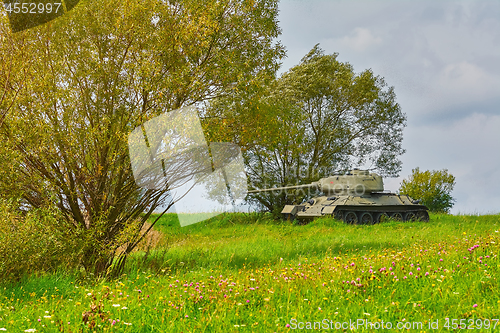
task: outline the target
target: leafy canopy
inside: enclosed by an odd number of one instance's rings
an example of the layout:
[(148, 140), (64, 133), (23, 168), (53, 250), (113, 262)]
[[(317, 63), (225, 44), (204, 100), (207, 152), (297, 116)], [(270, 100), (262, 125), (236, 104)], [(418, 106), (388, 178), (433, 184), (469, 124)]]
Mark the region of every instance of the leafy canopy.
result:
[[(279, 33), (277, 22), (277, 0), (248, 1), (232, 0), (213, 1), (185, 0), (181, 1), (105, 0), (101, 1), (83, 1), (64, 16), (36, 28), (12, 34), (6, 17), (0, 16), (0, 58), (8, 71), (0, 73), (2, 115), (0, 133), (1, 172), (0, 193), (3, 197), (22, 197), (22, 205), (28, 209), (48, 206), (57, 207), (76, 235), (85, 234), (87, 239), (82, 265), (100, 275), (109, 268), (120, 245), (127, 244), (117, 267), (123, 267), (124, 259), (142, 237), (140, 231), (152, 211), (162, 202), (168, 207), (174, 203), (166, 190), (143, 190), (135, 184), (128, 155), (127, 138), (131, 130), (164, 112), (226, 95), (235, 89), (244, 90), (266, 77), (273, 76), (284, 50), (275, 40)], [(122, 236), (127, 232), (131, 234), (130, 238)]]
[[(214, 102), (208, 112), (210, 122), (219, 132), (232, 133), (232, 139), (244, 147), (247, 172), (252, 188), (263, 188), (305, 184), (348, 168), (367, 165), (385, 176), (396, 176), (402, 167), (398, 157), (405, 151), (401, 148), (402, 134), (406, 118), (396, 100), (394, 88), (387, 86), (384, 80), (368, 69), (356, 74), (351, 64), (338, 61), (337, 54), (326, 55), (317, 45), (297, 65), (262, 89), (249, 92), (245, 95), (227, 96)], [(277, 196), (269, 192), (253, 194), (248, 198), (271, 211), (280, 211), (285, 204), (299, 203), (313, 194), (302, 191), (284, 192)]]
[(422, 172), (418, 167), (412, 170), (412, 174), (406, 180), (405, 178), (402, 182), (398, 193), (408, 195), (415, 199), (421, 200), (423, 205), (427, 206), (431, 212), (449, 212), (456, 200), (450, 195), (455, 185), (455, 177), (445, 169), (437, 171), (435, 170), (431, 171), (427, 170)]

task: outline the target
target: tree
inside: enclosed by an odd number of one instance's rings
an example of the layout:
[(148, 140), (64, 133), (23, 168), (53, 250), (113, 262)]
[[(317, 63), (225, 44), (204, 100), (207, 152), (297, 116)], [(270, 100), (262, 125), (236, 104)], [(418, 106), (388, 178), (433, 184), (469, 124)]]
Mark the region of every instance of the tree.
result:
[(450, 195), (455, 185), (455, 177), (445, 169), (437, 171), (420, 171), (418, 167), (411, 171), (413, 172), (408, 179), (404, 179), (401, 184), (399, 191), (400, 194), (408, 195), (414, 199), (421, 200), (422, 204), (428, 207), (431, 212), (449, 212), (455, 201), (455, 199)]
[[(242, 120), (236, 125), (232, 124), (232, 128), (238, 128), (241, 132), (233, 134), (245, 149), (246, 166), (250, 184), (255, 188), (306, 184), (339, 171), (368, 164), (384, 176), (396, 176), (402, 167), (398, 157), (405, 151), (401, 148), (402, 134), (406, 119), (397, 102), (394, 87), (388, 87), (384, 80), (369, 69), (356, 74), (351, 64), (337, 61), (337, 54), (326, 55), (317, 44), (298, 64), (269, 85), (265, 91), (257, 93), (258, 98), (230, 98), (212, 105), (212, 115), (222, 119)], [(303, 190), (282, 192), (277, 195), (270, 192), (253, 194), (248, 198), (268, 210), (279, 212), (285, 204), (299, 203), (314, 194)]]
[[(24, 42), (31, 47), (30, 59), (35, 60), (35, 66), (22, 68), (27, 74), (19, 94), (10, 100), (15, 103), (0, 128), (1, 154), (11, 152), (14, 157), (8, 162), (9, 177), (0, 180), (0, 192), (6, 196), (21, 195), (26, 207), (56, 206), (77, 235), (84, 235), (87, 241), (83, 253), (83, 266), (96, 274), (104, 274), (115, 260), (117, 272), (123, 267), (126, 257), (144, 236), (139, 231), (155, 208), (163, 202), (168, 208), (174, 203), (166, 188), (162, 190), (141, 189), (135, 184), (128, 154), (127, 137), (133, 129), (163, 112), (226, 95), (229, 91), (251, 87), (253, 79), (274, 75), (278, 60), (284, 53), (282, 46), (273, 42), (280, 32), (277, 26), (277, 2), (273, 0), (252, 1), (226, 0), (216, 2), (192, 0), (177, 1), (108, 0), (104, 1), (83, 1), (69, 13), (47, 24), (2, 38), (0, 51), (6, 50), (5, 43), (11, 43), (17, 47), (12, 54), (3, 56), (21, 60)], [(21, 86), (18, 78), (2, 76), (8, 85)], [(122, 243), (127, 245), (117, 260), (115, 252)], [(2, 17), (2, 31), (6, 31), (7, 21)], [(125, 237), (127, 230), (132, 237)]]

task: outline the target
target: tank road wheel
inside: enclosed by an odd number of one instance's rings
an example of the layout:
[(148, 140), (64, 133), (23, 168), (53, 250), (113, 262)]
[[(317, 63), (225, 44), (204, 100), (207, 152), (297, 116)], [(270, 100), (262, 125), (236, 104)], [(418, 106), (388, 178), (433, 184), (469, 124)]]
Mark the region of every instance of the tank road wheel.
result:
[(389, 218), (389, 217), (386, 213), (382, 212), (383, 213), (378, 213), (376, 214), (374, 219), (374, 223), (381, 223), (386, 222)]
[(372, 215), (370, 212), (362, 212), (361, 214), (360, 212), (360, 217), (359, 219), (361, 224), (365, 224), (370, 225), (374, 224), (373, 216)]
[(341, 221), (343, 220), (343, 215), (344, 215), (342, 211), (338, 210), (340, 211), (335, 211), (333, 214), (334, 219)]
[(345, 213), (344, 218), (345, 223), (350, 224), (357, 224), (358, 222), (358, 218), (355, 212), (350, 211)]
[(404, 221), (412, 222), (417, 220), (417, 218), (414, 212), (409, 212), (405, 213), (404, 217)]
[(401, 213), (399, 212), (395, 212), (390, 215), (391, 219), (398, 221), (403, 221), (403, 217)]
[(416, 218), (421, 221), (426, 222), (430, 221), (429, 220), (429, 215), (427, 211), (423, 210), (416, 212)]

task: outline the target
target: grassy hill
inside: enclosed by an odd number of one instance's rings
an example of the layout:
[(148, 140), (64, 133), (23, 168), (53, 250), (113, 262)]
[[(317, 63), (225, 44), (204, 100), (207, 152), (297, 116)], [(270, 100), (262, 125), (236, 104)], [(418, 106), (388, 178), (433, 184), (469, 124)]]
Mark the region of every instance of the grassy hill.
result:
[(285, 332), (300, 328), (345, 331), (372, 332), (382, 328), (405, 329), (414, 332), (456, 331), (460, 324), (481, 333), (500, 330), (500, 297), (498, 293), (500, 228), (500, 216), (466, 216), (432, 215), (430, 222), (390, 222), (372, 226), (347, 225), (330, 218), (318, 219), (307, 225), (298, 226), (272, 220), (269, 216), (260, 214), (225, 214), (181, 229), (174, 215), (166, 215), (159, 220), (155, 228), (160, 234), (150, 246), (146, 244), (129, 259), (126, 273), (118, 280), (92, 282), (75, 273), (62, 273), (27, 279), (17, 285), (5, 285), (0, 288), (0, 329), (5, 328), (7, 332), (21, 332), (32, 329), (43, 332)]

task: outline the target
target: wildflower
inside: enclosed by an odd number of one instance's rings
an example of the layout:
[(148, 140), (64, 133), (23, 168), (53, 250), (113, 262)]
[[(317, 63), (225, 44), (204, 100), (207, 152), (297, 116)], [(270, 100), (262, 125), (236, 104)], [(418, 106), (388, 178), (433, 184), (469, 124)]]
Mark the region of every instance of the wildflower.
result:
[(36, 329), (32, 328), (31, 329), (27, 329), (23, 331), (25, 332), (36, 332)]
[(120, 304), (114, 304), (111, 306), (116, 307), (120, 307)]
[(125, 306), (120, 309), (124, 310), (129, 309)]
[(290, 324), (286, 324), (286, 326), (284, 327), (289, 328), (290, 326)]
[(479, 305), (476, 304), (474, 304), (473, 307), (475, 308)]
[(131, 323), (124, 322), (124, 324), (129, 326), (133, 324)]

